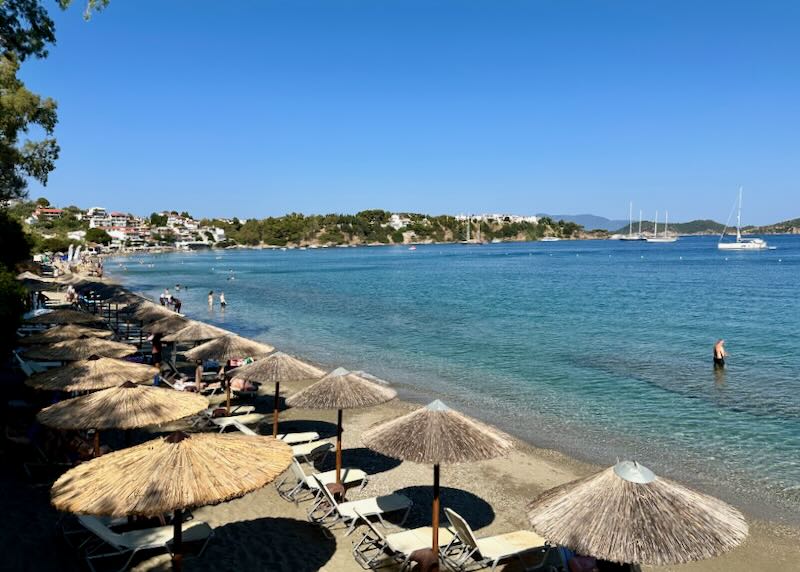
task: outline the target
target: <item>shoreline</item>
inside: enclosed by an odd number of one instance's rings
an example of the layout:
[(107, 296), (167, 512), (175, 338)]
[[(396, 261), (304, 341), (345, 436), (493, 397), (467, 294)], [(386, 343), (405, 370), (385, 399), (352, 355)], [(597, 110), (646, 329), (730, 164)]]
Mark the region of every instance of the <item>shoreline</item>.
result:
[[(800, 529), (800, 514), (796, 514), (791, 508), (780, 505), (778, 501), (770, 501), (766, 495), (747, 496), (736, 490), (735, 486), (707, 476), (702, 482), (689, 478), (665, 476), (681, 480), (687, 484), (702, 491), (719, 497), (745, 512), (749, 517), (773, 523), (777, 525)], [(560, 446), (556, 444), (538, 442), (523, 430), (518, 429), (513, 423), (505, 423), (496, 415), (492, 418), (487, 419), (486, 412), (468, 404), (458, 403), (457, 407), (466, 413), (494, 425), (507, 432), (528, 446), (541, 451), (550, 451), (572, 462), (598, 469), (602, 467), (598, 456), (592, 457), (590, 453), (582, 454), (576, 447)], [(400, 397), (405, 403), (424, 405), (434, 398), (451, 399), (448, 395), (433, 392), (408, 383), (392, 381)], [(307, 356), (296, 351), (299, 357), (328, 369), (341, 364), (328, 364)], [(129, 290), (112, 268), (109, 278)], [(192, 311), (184, 314), (199, 321), (207, 321), (201, 316), (197, 318), (192, 317)], [(653, 465), (654, 470), (659, 474), (659, 466)], [(231, 329), (230, 323), (223, 326)], [(235, 325), (232, 331), (236, 331)]]
[[(443, 503), (464, 514), (481, 536), (529, 528), (526, 515), (527, 504), (545, 490), (605, 468), (557, 450), (535, 446), (512, 432), (516, 446), (507, 457), (474, 464), (444, 467), (442, 473)], [(241, 538), (252, 526), (268, 528), (277, 545), (286, 544), (280, 534), (292, 535), (282, 527), (270, 528), (273, 523), (297, 527), (312, 545), (308, 548), (321, 559), (320, 565), (302, 569), (341, 572), (361, 570), (351, 556), (351, 539), (335, 533), (332, 545), (323, 550), (320, 537), (306, 531), (304, 504), (299, 507), (279, 499), (272, 485), (234, 501), (197, 509), (194, 516), (212, 524), (218, 533), (205, 556), (192, 562), (192, 569), (213, 570), (221, 562), (244, 569), (263, 568), (282, 571), (296, 570), (296, 564), (306, 555), (277, 556), (272, 548), (241, 545)], [(360, 466), (373, 475), (368, 486), (357, 497), (373, 496), (396, 491), (412, 496), (416, 507), (411, 519), (414, 526), (421, 526), (429, 517), (430, 466), (395, 462), (365, 450), (359, 436), (368, 427), (398, 416), (432, 399), (430, 393), (399, 383), (399, 398), (379, 407), (345, 411), (344, 453), (346, 465)], [(750, 535), (741, 547), (714, 559), (677, 566), (643, 567), (645, 571), (664, 572), (742, 572), (763, 569), (764, 555), (769, 554), (772, 568), (790, 570), (800, 557), (800, 528), (756, 516), (744, 510), (750, 527)], [(326, 438), (330, 438), (336, 412), (290, 409), (282, 410), (281, 422), (285, 430), (318, 430)], [(270, 423), (271, 387), (264, 387), (257, 401), (259, 413), (246, 423), (256, 428)], [(162, 555), (137, 563), (133, 570), (167, 570), (168, 560)], [(101, 280), (86, 278), (107, 284), (115, 284), (137, 296), (149, 297), (133, 291), (112, 273)], [(287, 396), (308, 384), (288, 384), (282, 395)], [(156, 428), (154, 435), (180, 426)]]

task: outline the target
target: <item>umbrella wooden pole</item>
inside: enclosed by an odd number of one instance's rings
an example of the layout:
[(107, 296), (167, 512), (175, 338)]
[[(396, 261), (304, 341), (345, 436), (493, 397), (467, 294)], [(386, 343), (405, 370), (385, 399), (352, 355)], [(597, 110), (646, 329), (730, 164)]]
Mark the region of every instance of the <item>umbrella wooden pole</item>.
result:
[(435, 554), (438, 554), (439, 540), (439, 523), (440, 501), (440, 465), (435, 463), (434, 468), (433, 503), (432, 501), (432, 548)]
[(337, 432), (336, 455), (336, 483), (341, 484), (342, 453), (342, 430), (343, 410), (339, 409), (337, 412)]
[(94, 443), (94, 457), (99, 457), (100, 455), (100, 449), (99, 430), (95, 429), (93, 441)]
[(273, 437), (277, 438), (278, 433), (279, 411), (280, 382), (276, 380), (275, 386), (274, 401), (273, 424)]
[(172, 559), (172, 570), (178, 572), (182, 569), (182, 518), (183, 514), (181, 509), (176, 509), (173, 516), (173, 545), (172, 550), (173, 554)]

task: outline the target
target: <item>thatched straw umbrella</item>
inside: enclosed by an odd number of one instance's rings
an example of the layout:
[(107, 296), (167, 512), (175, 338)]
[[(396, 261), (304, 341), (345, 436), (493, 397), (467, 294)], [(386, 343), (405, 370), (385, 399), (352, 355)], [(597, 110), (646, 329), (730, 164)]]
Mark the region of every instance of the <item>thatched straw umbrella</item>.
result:
[(62, 361), (73, 361), (86, 359), (94, 355), (116, 358), (126, 357), (139, 351), (136, 346), (129, 344), (87, 336), (81, 337), (54, 343), (48, 346), (33, 348), (24, 352), (26, 356), (32, 359)]
[(287, 404), (293, 407), (309, 409), (337, 409), (336, 476), (336, 483), (341, 485), (342, 449), (342, 425), (343, 409), (370, 407), (384, 403), (396, 397), (396, 391), (385, 385), (373, 381), (342, 368), (337, 368), (326, 375), (321, 380), (287, 398)]
[(166, 317), (144, 326), (144, 330), (152, 334), (161, 333), (159, 334), (164, 334), (172, 332), (176, 332), (186, 327), (191, 324), (190, 320), (178, 314), (173, 314), (172, 316)]
[(68, 309), (59, 309), (51, 312), (47, 312), (25, 320), (25, 323), (30, 324), (84, 324), (99, 323), (103, 322), (102, 318), (95, 315), (80, 311)]
[(54, 278), (45, 277), (41, 276), (29, 271), (20, 272), (16, 277), (17, 280), (37, 280), (41, 282), (54, 282)]
[(61, 391), (69, 392), (74, 391), (95, 391), (117, 386), (129, 380), (138, 383), (144, 383), (151, 382), (158, 371), (156, 367), (121, 360), (94, 355), (85, 360), (76, 361), (62, 367), (35, 374), (26, 380), (26, 385), (40, 390)]
[(128, 306), (125, 310), (130, 313), (131, 317), (144, 323), (154, 322), (163, 318), (173, 316), (177, 313), (165, 307), (148, 300), (142, 300), (139, 302)]
[(227, 335), (231, 335), (230, 331), (198, 321), (190, 321), (185, 327), (163, 338), (165, 342), (198, 342), (212, 340)]
[(748, 535), (748, 527), (742, 513), (714, 497), (699, 493), (672, 481), (658, 477), (647, 468), (631, 461), (623, 461), (614, 466), (587, 477), (551, 489), (534, 500), (529, 507), (529, 519), (535, 531), (552, 541), (580, 553), (615, 562), (651, 565), (673, 565), (713, 557), (737, 547)]
[[(274, 347), (267, 344), (259, 343), (237, 335), (228, 333), (228, 334), (217, 338), (195, 347), (184, 354), (186, 358), (194, 361), (212, 359), (224, 364), (232, 360), (250, 357), (262, 357), (274, 351)], [(226, 384), (226, 412), (230, 415), (230, 382)]]
[(285, 382), (315, 381), (324, 376), (325, 372), (321, 369), (300, 360), (283, 352), (276, 352), (268, 356), (229, 372), (229, 376), (248, 382), (275, 383), (274, 396), (273, 429), (273, 437), (277, 437), (278, 431), (279, 411), (280, 383)]
[(22, 345), (32, 345), (54, 343), (71, 339), (84, 337), (109, 338), (113, 336), (112, 330), (93, 328), (71, 324), (56, 326), (41, 332), (23, 337), (18, 341)]
[(362, 441), (368, 448), (388, 456), (417, 463), (433, 465), (432, 548), (434, 554), (438, 554), (439, 546), (438, 542), (440, 502), (440, 464), (451, 464), (470, 463), (506, 455), (513, 446), (513, 440), (506, 434), (451, 409), (439, 400), (435, 401), (410, 413), (371, 428), (362, 435)]
[(177, 431), (165, 438), (158, 438), (140, 445), (114, 452), (81, 464), (62, 475), (51, 488), (51, 501), (56, 509), (73, 513), (118, 517), (131, 515), (154, 516), (174, 512), (173, 568), (180, 569), (182, 546), (182, 511), (187, 508), (216, 504), (237, 498), (266, 485), (288, 468), (292, 459), (291, 447), (271, 437), (225, 434), (196, 433), (191, 435)]
[(138, 385), (129, 380), (117, 386), (57, 403), (44, 409), (37, 414), (37, 420), (44, 425), (63, 430), (95, 430), (94, 441), (95, 456), (99, 456), (99, 430), (116, 429), (126, 430), (171, 422), (197, 413), (208, 407), (208, 400), (201, 395), (150, 386)]

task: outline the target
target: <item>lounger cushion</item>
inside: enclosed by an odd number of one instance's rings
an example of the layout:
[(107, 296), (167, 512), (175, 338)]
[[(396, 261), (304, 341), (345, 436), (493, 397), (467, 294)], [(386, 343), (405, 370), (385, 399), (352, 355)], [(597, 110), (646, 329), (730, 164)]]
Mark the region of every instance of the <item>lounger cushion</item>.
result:
[(411, 506), (412, 502), (408, 497), (398, 494), (391, 494), (383, 496), (341, 503), (338, 506), (340, 515), (347, 518), (352, 519), (357, 518), (356, 510), (364, 516), (380, 514), (405, 509)]
[(320, 453), (333, 448), (333, 444), (329, 442), (311, 442), (292, 446), (293, 455), (296, 457), (303, 457), (319, 451)]
[[(336, 471), (332, 470), (321, 473), (317, 473), (306, 477), (305, 482), (310, 489), (315, 490), (320, 488), (314, 478), (315, 476), (324, 485), (332, 484), (336, 482)], [(341, 482), (346, 485), (362, 481), (367, 478), (367, 474), (363, 471), (359, 469), (347, 468), (342, 468), (341, 477)]]
[(531, 531), (520, 530), (515, 532), (479, 539), (477, 541), (478, 548), (482, 556), (492, 559), (501, 559), (519, 553), (534, 549), (545, 545), (545, 539)]
[(278, 434), (277, 438), (290, 445), (300, 444), (318, 440), (320, 437), (318, 433), (313, 431), (311, 432), (306, 432), (290, 433)]
[[(386, 541), (389, 547), (395, 551), (406, 555), (420, 549), (430, 548), (432, 541), (432, 527), (421, 527), (418, 528), (391, 534), (386, 536)], [(453, 534), (446, 528), (440, 527), (439, 532), (439, 546), (447, 546), (453, 539)]]

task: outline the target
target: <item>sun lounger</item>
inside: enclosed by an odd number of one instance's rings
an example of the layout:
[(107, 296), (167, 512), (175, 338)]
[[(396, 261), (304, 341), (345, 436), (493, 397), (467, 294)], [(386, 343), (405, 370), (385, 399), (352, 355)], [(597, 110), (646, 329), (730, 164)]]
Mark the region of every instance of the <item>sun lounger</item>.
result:
[(284, 433), (279, 433), (276, 438), (290, 445), (297, 445), (316, 441), (320, 439), (320, 435), (316, 432), (310, 431), (312, 432)]
[(322, 462), (326, 458), (328, 453), (334, 448), (333, 444), (327, 441), (316, 441), (292, 446), (292, 451), (295, 458), (302, 462), (313, 464), (314, 461), (318, 459)]
[[(318, 483), (319, 481), (324, 485), (332, 484), (336, 482), (335, 470), (307, 475), (302, 466), (295, 457), (290, 466), (290, 470), (286, 477), (276, 484), (276, 488), (280, 496), (285, 499), (296, 503), (300, 500), (300, 496), (304, 491), (311, 493), (315, 500), (319, 500), (321, 494)], [(346, 486), (360, 483), (359, 490), (363, 489), (368, 482), (368, 475), (362, 470), (350, 468), (343, 468), (341, 474), (341, 483)]]
[(445, 507), (444, 511), (456, 535), (453, 541), (440, 551), (440, 556), (447, 567), (456, 571), (460, 571), (490, 567), (493, 572), (498, 564), (514, 558), (519, 559), (525, 569), (521, 556), (536, 552), (543, 554), (539, 568), (547, 564), (546, 554), (550, 550), (550, 546), (543, 538), (531, 531), (524, 530), (478, 539), (467, 522), (453, 510)]
[(16, 361), (20, 368), (27, 377), (29, 377), (36, 373), (39, 373), (53, 368), (62, 366), (62, 362), (39, 362), (24, 359), (15, 351), (13, 353)]
[(366, 517), (376, 517), (385, 525), (383, 516), (388, 513), (404, 511), (401, 523), (405, 522), (413, 503), (408, 497), (398, 494), (393, 494), (338, 503), (325, 485), (314, 476), (319, 489), (322, 493), (321, 501), (314, 505), (308, 515), (309, 521), (332, 525), (341, 522), (348, 527), (346, 535), (351, 534), (355, 528), (359, 519)]
[[(128, 555), (127, 559), (119, 571), (126, 570), (134, 557), (141, 550), (164, 548), (170, 551), (170, 545), (173, 538), (173, 526), (167, 526), (137, 530), (120, 533), (113, 531), (105, 520), (91, 516), (79, 516), (78, 520), (83, 527), (95, 537), (92, 541), (86, 541), (82, 545), (88, 567), (94, 572), (94, 565), (97, 560), (116, 556)], [(182, 535), (183, 542), (202, 542), (201, 555), (214, 532), (207, 523), (196, 521), (191, 521), (184, 524)]]
[(234, 417), (221, 417), (211, 419), (212, 423), (220, 428), (218, 433), (224, 433), (227, 429), (232, 428), (244, 434), (251, 435), (257, 435), (257, 433), (238, 420)]
[[(217, 407), (211, 407), (202, 411), (193, 417), (191, 425), (194, 427), (210, 426), (215, 418), (221, 418), (219, 417), (214, 417), (215, 413), (223, 413), (223, 416), (226, 408), (222, 405)], [(226, 417), (246, 415), (255, 412), (255, 406), (249, 405), (232, 405), (230, 408), (229, 415), (225, 415)]]
[[(392, 563), (399, 563), (401, 572), (409, 567), (410, 563), (409, 558), (413, 552), (431, 547), (433, 528), (429, 527), (422, 527), (384, 535), (371, 521), (356, 511), (356, 515), (367, 527), (363, 537), (353, 546), (353, 555), (357, 563), (364, 569), (376, 569)], [(448, 528), (439, 527), (439, 546), (444, 547), (451, 543), (455, 536)]]

